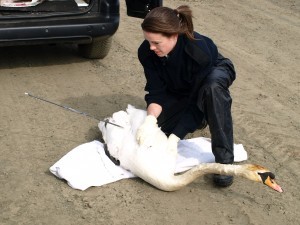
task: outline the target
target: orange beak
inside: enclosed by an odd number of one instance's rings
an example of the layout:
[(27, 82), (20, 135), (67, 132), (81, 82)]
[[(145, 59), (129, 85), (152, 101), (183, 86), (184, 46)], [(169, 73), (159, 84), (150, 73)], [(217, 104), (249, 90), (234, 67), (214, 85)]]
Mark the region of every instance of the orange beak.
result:
[(274, 179), (272, 179), (269, 177), (268, 176), (264, 183), (265, 184), (271, 188), (281, 193), (283, 192), (283, 189), (276, 183)]

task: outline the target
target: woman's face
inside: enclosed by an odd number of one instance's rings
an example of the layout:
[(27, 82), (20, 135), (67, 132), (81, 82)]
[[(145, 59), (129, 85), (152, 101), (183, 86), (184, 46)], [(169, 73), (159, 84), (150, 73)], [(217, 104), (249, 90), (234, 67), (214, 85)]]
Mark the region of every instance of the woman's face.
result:
[(145, 39), (149, 42), (150, 46), (150, 49), (156, 53), (158, 57), (163, 57), (169, 54), (175, 46), (177, 42), (178, 36), (177, 34), (170, 36), (172, 37), (167, 37), (163, 35), (160, 33), (154, 33), (143, 31)]

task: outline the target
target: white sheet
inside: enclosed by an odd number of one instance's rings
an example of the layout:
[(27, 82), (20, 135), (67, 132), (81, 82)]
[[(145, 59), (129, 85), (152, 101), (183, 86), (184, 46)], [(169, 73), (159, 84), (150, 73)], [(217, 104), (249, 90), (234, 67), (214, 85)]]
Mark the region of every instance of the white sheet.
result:
[[(135, 177), (135, 175), (114, 164), (106, 155), (104, 151), (103, 144), (97, 140), (80, 145), (69, 152), (58, 161), (54, 165), (50, 167), (50, 171), (56, 176), (61, 179), (65, 179), (70, 187), (81, 190), (85, 190), (90, 187), (95, 186), (100, 186), (114, 182), (122, 179)], [(176, 166), (176, 173), (185, 171), (201, 163), (209, 163), (214, 162), (214, 157), (212, 153), (210, 139), (200, 137), (181, 141), (180, 140), (178, 147), (178, 154)], [(247, 160), (247, 153), (242, 144), (235, 144), (234, 147), (235, 162), (239, 162)]]

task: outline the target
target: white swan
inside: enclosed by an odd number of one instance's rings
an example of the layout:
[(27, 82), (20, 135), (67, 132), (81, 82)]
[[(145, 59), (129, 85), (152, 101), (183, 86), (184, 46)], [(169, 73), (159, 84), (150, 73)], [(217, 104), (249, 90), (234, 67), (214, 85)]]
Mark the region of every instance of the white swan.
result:
[(187, 185), (200, 176), (206, 174), (217, 174), (241, 176), (251, 180), (264, 183), (273, 189), (279, 192), (283, 192), (280, 186), (275, 182), (273, 173), (261, 166), (251, 164), (235, 165), (227, 165), (215, 163), (207, 163), (201, 164), (182, 174), (174, 174), (176, 162), (176, 154), (167, 151), (167, 136), (159, 129), (155, 130), (148, 142), (140, 146), (136, 143), (135, 135), (136, 131), (146, 116), (146, 111), (138, 109), (128, 104), (127, 110), (114, 113), (111, 118), (106, 118), (111, 122), (121, 125), (123, 129), (105, 122), (100, 122), (98, 126), (102, 134), (104, 140), (107, 145), (110, 155), (120, 161), (120, 166), (134, 174), (159, 189), (166, 191), (175, 191)]

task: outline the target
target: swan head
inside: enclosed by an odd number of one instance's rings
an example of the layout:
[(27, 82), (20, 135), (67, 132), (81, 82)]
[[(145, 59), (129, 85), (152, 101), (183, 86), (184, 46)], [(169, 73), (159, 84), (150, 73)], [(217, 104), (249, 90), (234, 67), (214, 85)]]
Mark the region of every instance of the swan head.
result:
[(254, 181), (261, 182), (266, 185), (275, 190), (281, 193), (283, 192), (282, 188), (276, 183), (275, 179), (275, 175), (270, 171), (264, 167), (260, 166), (261, 165), (248, 164), (247, 166), (246, 164), (247, 170), (248, 171), (244, 174), (246, 178), (247, 178)]

